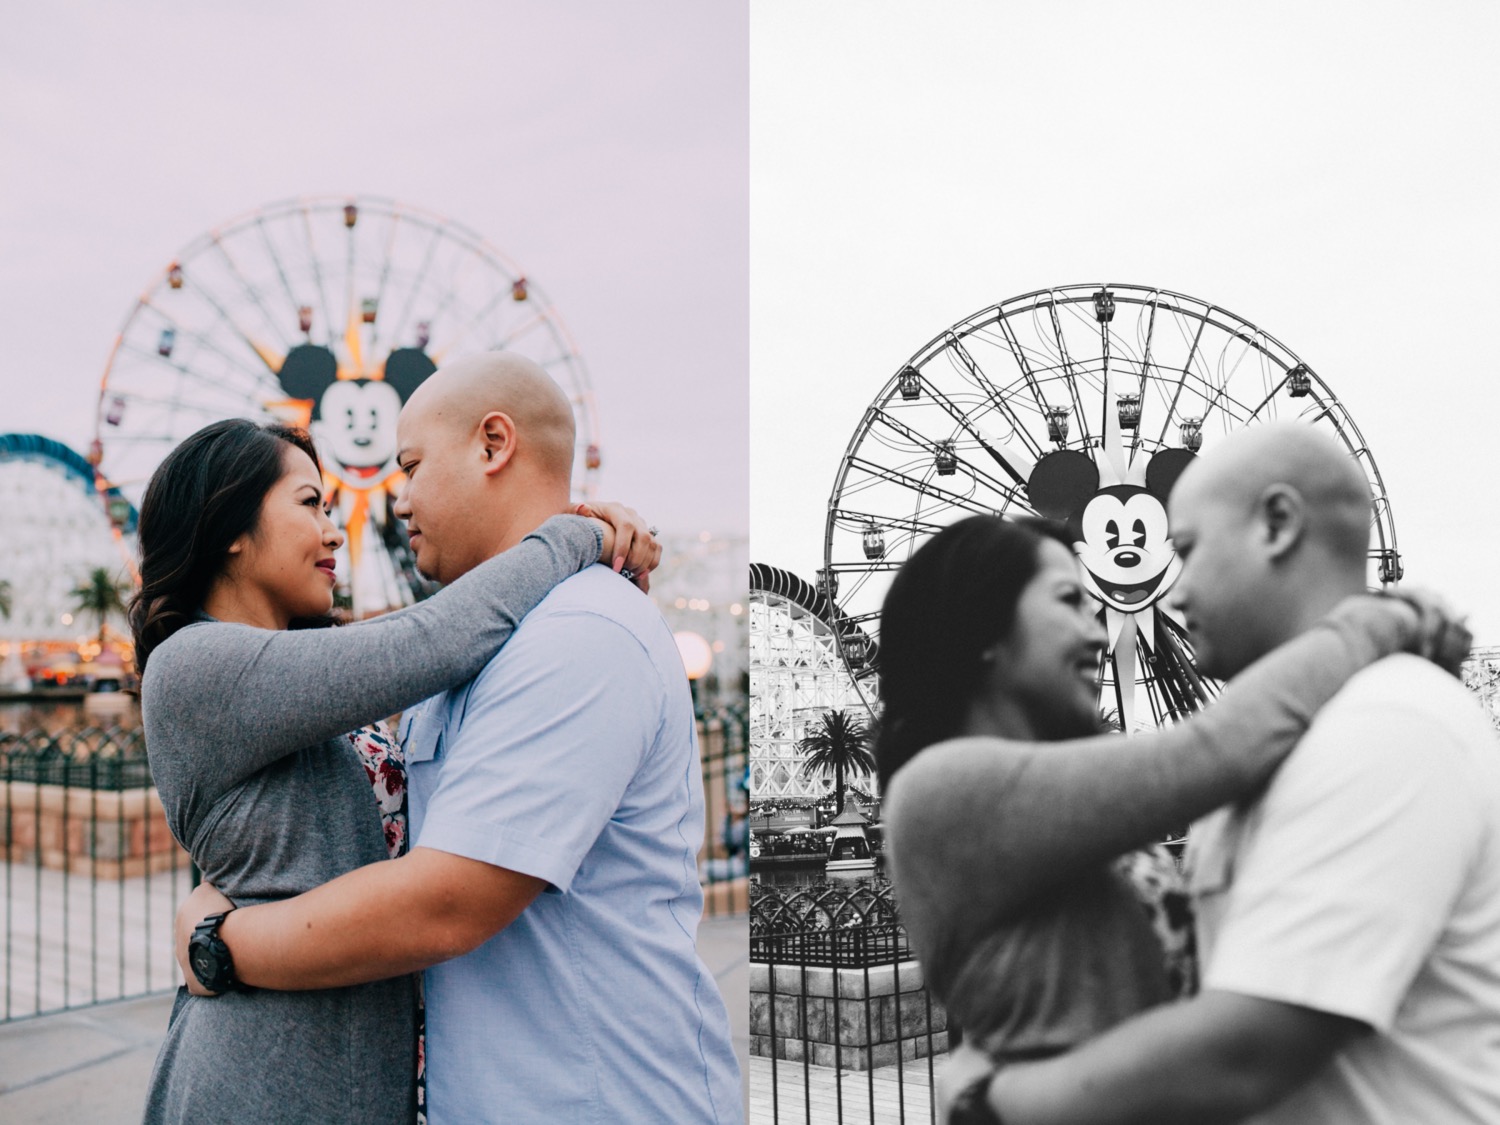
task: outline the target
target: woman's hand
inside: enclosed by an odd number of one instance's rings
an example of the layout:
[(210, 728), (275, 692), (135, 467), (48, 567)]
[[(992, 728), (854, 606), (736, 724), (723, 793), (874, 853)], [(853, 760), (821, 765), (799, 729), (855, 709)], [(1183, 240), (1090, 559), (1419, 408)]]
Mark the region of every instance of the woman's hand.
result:
[(235, 905), (208, 882), (202, 882), (197, 886), (178, 908), (174, 924), (176, 958), (190, 994), (201, 996), (211, 996), (218, 995), (204, 988), (193, 971), (188, 958), (189, 943), (195, 928), (208, 916), (233, 909)]
[(653, 531), (637, 511), (615, 502), (600, 502), (595, 504), (578, 504), (574, 513), (600, 521), (603, 528), (603, 543), (600, 561), (611, 565), (616, 572), (623, 572), (644, 591), (649, 591), (649, 575), (659, 564), (662, 552)]
[(1419, 588), (1404, 588), (1389, 595), (1407, 603), (1417, 612), (1419, 619), (1416, 642), (1410, 651), (1431, 661), (1454, 676), (1460, 676), (1462, 663), (1468, 656), (1474, 640), (1466, 625), (1466, 617), (1458, 615), (1446, 601), (1434, 592)]

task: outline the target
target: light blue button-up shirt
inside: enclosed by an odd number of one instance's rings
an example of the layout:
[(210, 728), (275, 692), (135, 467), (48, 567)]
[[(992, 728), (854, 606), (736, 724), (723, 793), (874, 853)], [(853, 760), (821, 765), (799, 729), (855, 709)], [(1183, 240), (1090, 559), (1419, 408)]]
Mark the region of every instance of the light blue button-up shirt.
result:
[(414, 708), (404, 720), (413, 844), (472, 858), (541, 878), (551, 884), (514, 922), (475, 951), (426, 971), (428, 1114), (433, 1125), (479, 1122), (738, 1123), (744, 1118), (725, 1005), (694, 944), (703, 901), (695, 863), (705, 830), (701, 778), (688, 684), (671, 634), (650, 600), (610, 570), (596, 565), (562, 583), (522, 623), (507, 645), (472, 682)]

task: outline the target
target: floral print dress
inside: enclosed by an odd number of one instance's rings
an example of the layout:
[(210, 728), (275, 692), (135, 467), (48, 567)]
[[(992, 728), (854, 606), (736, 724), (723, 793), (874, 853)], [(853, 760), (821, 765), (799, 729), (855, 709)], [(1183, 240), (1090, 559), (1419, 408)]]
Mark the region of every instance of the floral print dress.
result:
[[(408, 820), (406, 770), (402, 748), (385, 722), (380, 722), (349, 733), (348, 737), (363, 765), (374, 792), (390, 857), (394, 859), (406, 853), (408, 846)], [(416, 1111), (417, 1125), (425, 1125), (425, 1016), (419, 1008), (417, 1050)]]
[(1169, 984), (1175, 997), (1181, 999), (1195, 995), (1198, 990), (1198, 967), (1191, 898), (1184, 878), (1173, 855), (1164, 845), (1155, 845), (1119, 857), (1114, 868), (1130, 884), (1147, 915), (1162, 947)]

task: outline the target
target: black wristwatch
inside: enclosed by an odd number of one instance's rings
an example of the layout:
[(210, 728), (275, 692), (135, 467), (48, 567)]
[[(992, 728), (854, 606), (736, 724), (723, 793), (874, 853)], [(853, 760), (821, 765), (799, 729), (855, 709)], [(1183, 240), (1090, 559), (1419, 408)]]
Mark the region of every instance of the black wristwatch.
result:
[(195, 976), (203, 987), (214, 993), (230, 991), (253, 991), (251, 987), (236, 979), (229, 949), (217, 932), (229, 910), (205, 917), (194, 930), (189, 943), (188, 959)]
[(977, 1078), (961, 1090), (950, 1105), (948, 1125), (1003, 1125), (999, 1117), (991, 1107), (987, 1097), (995, 1072), (991, 1070)]

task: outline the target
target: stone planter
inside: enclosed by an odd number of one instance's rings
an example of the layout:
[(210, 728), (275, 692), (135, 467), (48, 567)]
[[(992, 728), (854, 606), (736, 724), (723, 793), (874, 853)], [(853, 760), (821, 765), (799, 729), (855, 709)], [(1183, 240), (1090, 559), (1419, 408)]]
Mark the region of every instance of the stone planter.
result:
[(191, 861), (170, 834), (156, 789), (104, 791), (18, 781), (0, 783), (0, 850), (9, 862), (40, 866), (101, 879), (132, 877), (186, 866)]
[(920, 964), (911, 962), (857, 969), (756, 964), (750, 966), (751, 1054), (860, 1071), (947, 1051), (946, 1013), (937, 1002), (928, 1000)]

